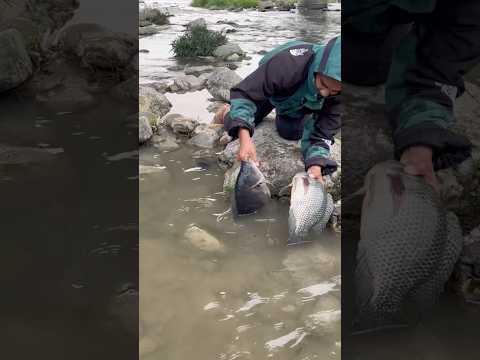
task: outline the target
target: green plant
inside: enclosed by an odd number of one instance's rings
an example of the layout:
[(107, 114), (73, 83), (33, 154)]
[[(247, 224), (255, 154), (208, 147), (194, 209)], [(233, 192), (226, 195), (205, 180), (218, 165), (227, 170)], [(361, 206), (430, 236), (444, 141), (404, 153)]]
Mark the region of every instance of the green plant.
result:
[(181, 36), (172, 42), (173, 51), (176, 57), (212, 56), (215, 49), (220, 46), (226, 44), (227, 40), (226, 36), (219, 32), (209, 30), (205, 27), (201, 26), (195, 26), (186, 32)]
[(224, 8), (254, 8), (258, 6), (259, 0), (192, 0), (192, 7), (200, 7), (207, 8), (211, 7)]

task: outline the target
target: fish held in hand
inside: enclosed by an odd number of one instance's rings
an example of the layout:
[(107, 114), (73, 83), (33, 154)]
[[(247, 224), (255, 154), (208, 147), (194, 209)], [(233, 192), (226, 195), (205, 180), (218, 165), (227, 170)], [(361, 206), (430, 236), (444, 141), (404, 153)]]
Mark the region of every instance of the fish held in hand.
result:
[(288, 245), (294, 245), (307, 242), (306, 238), (308, 234), (312, 229), (318, 232), (322, 232), (325, 228), (333, 212), (334, 208), (333, 200), (330, 194), (326, 190), (323, 183), (310, 177), (306, 172), (300, 173), (294, 175), (291, 195), (288, 226), (289, 232)]
[(242, 161), (236, 183), (234, 193), (232, 197), (232, 206), (235, 215), (247, 215), (255, 213), (269, 202), (271, 198), (271, 195), (265, 178), (254, 162), (250, 161)]
[(357, 253), (357, 262), (355, 272), (356, 300), (357, 311), (356, 324), (357, 331), (366, 331), (407, 325), (416, 320), (435, 304), (447, 281), (459, 256), (462, 245), (461, 230), (456, 216), (445, 209), (438, 194), (421, 177), (404, 174), (402, 163), (395, 161), (388, 161), (376, 165), (367, 174), (365, 182), (365, 194), (362, 205), (361, 232)]

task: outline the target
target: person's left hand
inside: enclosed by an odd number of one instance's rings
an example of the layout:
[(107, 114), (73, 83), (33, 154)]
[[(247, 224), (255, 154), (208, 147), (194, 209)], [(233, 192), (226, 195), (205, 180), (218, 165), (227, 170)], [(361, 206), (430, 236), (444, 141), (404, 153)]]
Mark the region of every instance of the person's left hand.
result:
[(312, 165), (314, 166), (309, 167), (307, 172), (310, 177), (322, 183), (323, 183), (323, 179), (321, 169), (321, 167), (317, 165)]

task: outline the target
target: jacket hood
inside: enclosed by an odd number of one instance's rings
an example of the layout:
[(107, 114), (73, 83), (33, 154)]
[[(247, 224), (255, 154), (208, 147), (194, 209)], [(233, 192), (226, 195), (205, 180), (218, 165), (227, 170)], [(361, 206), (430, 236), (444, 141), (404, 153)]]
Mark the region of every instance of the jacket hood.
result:
[(325, 75), (335, 79), (341, 82), (341, 36), (337, 36), (329, 40), (326, 45), (318, 45), (318, 47), (323, 49), (321, 57), (318, 66), (315, 71), (317, 73), (321, 73)]

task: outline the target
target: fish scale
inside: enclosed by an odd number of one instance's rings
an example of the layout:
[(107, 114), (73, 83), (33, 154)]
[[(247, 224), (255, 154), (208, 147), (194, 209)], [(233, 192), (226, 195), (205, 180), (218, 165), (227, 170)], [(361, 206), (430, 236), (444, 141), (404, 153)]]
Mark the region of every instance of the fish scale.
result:
[(407, 322), (407, 316), (417, 318), (434, 305), (451, 273), (461, 251), (462, 239), (459, 223), (455, 215), (446, 211), (436, 193), (420, 178), (404, 174), (402, 165), (394, 160), (374, 166), (366, 178), (367, 192), (364, 199), (361, 224), (361, 239), (358, 246), (355, 279), (357, 295), (357, 322), (362, 328), (388, 326)]
[(330, 194), (327, 193), (324, 187), (320, 182), (310, 179), (307, 173), (299, 173), (294, 176), (290, 205), (289, 218), (289, 235), (288, 244), (292, 245), (306, 242), (305, 238), (313, 227), (315, 231), (320, 232), (324, 230), (329, 220), (334, 208), (333, 200)]

